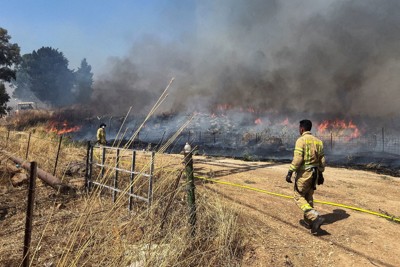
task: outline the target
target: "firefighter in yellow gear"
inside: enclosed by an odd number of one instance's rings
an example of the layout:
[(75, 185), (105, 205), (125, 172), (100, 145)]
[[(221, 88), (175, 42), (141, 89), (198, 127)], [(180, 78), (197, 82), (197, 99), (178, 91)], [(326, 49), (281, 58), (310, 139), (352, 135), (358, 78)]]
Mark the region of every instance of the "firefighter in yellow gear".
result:
[(97, 143), (101, 145), (106, 145), (106, 131), (105, 133), (106, 124), (102, 123), (99, 127), (97, 131)]
[(316, 190), (316, 185), (322, 184), (324, 179), (322, 174), (325, 168), (325, 159), (323, 146), (323, 142), (311, 134), (312, 122), (309, 120), (301, 120), (299, 127), (299, 132), (301, 136), (297, 139), (295, 146), (293, 159), (286, 177), (287, 183), (292, 183), (291, 179), (293, 172), (296, 172), (294, 191), (294, 200), (297, 205), (304, 213), (304, 220), (300, 220), (300, 224), (309, 229), (310, 229), (312, 234), (317, 234), (317, 233), (324, 221), (324, 220), (314, 208), (313, 199), (314, 190)]

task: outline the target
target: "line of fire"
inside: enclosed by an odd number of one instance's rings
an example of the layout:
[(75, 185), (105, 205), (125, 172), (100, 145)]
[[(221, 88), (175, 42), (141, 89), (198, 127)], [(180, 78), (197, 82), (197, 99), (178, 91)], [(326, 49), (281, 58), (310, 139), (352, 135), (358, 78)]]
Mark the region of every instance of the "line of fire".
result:
[[(155, 151), (168, 141), (190, 117), (192, 122), (179, 135), (166, 150), (167, 153), (179, 153), (183, 145), (187, 142), (198, 148), (197, 154), (216, 156), (222, 156), (252, 160), (272, 160), (289, 161), (292, 157), (294, 144), (298, 136), (298, 120), (272, 112), (265, 112), (249, 107), (236, 107), (226, 104), (218, 104), (211, 112), (194, 112), (189, 114), (175, 113), (165, 113), (156, 114), (149, 118), (142, 127), (140, 127), (146, 116), (137, 115), (121, 116), (103, 115), (94, 115), (92, 111), (79, 107), (60, 109), (58, 111), (30, 110), (11, 116), (14, 120), (19, 117), (29, 117), (27, 112), (41, 114), (49, 117), (44, 119), (46, 131), (58, 135), (67, 135), (75, 141), (90, 141), (95, 142), (97, 128), (102, 123), (107, 124), (107, 133), (108, 145), (116, 144), (124, 146), (137, 130), (141, 128), (131, 145), (134, 149), (146, 149)], [(371, 127), (364, 120), (342, 119), (337, 118), (329, 119), (314, 119), (312, 132), (323, 140), (330, 164), (371, 166), (372, 161), (381, 169), (386, 168), (393, 174), (397, 175), (395, 170), (400, 164), (397, 156), (400, 152), (400, 140), (396, 135), (396, 129)], [(31, 116), (37, 120), (41, 115)]]

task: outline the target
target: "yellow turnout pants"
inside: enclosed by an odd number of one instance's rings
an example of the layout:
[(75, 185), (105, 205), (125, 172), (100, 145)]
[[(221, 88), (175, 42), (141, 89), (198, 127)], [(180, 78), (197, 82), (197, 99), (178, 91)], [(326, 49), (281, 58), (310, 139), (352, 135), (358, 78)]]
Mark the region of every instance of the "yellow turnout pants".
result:
[[(314, 209), (313, 202), (313, 194), (314, 192), (312, 180), (312, 175), (313, 173), (311, 169), (307, 170), (298, 171), (296, 177), (296, 181), (294, 191), (294, 200), (297, 205), (304, 213), (304, 218), (307, 223), (310, 223), (315, 220), (319, 216), (318, 212)], [(297, 184), (297, 189), (296, 187)]]

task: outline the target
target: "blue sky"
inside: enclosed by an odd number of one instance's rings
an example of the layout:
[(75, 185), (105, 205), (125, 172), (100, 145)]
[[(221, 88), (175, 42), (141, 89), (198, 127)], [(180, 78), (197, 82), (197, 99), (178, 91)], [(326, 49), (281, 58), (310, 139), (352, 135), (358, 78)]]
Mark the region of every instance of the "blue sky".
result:
[(147, 1), (143, 0), (126, 0), (116, 1), (94, 0), (58, 0), (54, 1), (48, 0), (0, 0), (0, 27), (7, 29), (11, 37), (11, 43), (17, 43), (21, 48), (21, 54), (29, 53), (43, 46), (48, 46), (58, 49), (62, 52), (70, 62), (70, 68), (75, 69), (79, 66), (81, 59), (86, 58), (97, 76), (106, 66), (107, 58), (115, 56), (122, 56), (126, 54), (134, 43), (145, 35), (154, 35), (166, 41), (178, 39), (188, 31), (192, 30), (194, 23), (195, 6), (193, 1), (177, 0), (170, 1), (164, 0)]

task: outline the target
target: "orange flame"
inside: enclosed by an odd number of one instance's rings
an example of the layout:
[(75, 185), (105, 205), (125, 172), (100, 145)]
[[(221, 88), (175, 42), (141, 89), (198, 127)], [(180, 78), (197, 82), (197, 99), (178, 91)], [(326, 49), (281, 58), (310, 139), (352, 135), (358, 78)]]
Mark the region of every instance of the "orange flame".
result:
[(264, 123), (262, 121), (261, 118), (258, 118), (253, 122), (257, 125), (260, 125)]
[(284, 126), (288, 126), (290, 123), (289, 124), (289, 120), (287, 117), (285, 120), (280, 123), (280, 125)]
[(75, 132), (80, 130), (81, 128), (81, 126), (69, 126), (67, 121), (62, 121), (64, 122), (50, 122), (48, 127), (47, 130), (48, 132), (52, 132), (58, 134), (56, 135), (61, 135), (67, 133)]
[(255, 109), (251, 107), (248, 107), (247, 110), (247, 112), (251, 113), (255, 113)]
[(318, 134), (326, 134), (328, 131), (335, 134), (335, 135), (342, 136), (348, 135), (351, 138), (356, 138), (360, 136), (361, 135), (360, 131), (356, 125), (351, 121), (347, 122), (343, 120), (336, 119), (332, 121), (328, 120), (322, 121), (318, 126), (317, 128)]

